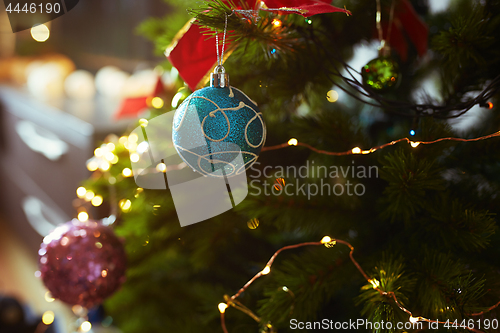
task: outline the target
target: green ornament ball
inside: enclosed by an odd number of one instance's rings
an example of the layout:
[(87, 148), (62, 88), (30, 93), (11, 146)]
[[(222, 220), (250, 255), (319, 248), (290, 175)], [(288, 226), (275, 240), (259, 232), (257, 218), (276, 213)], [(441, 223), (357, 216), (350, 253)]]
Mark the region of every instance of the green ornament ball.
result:
[(379, 57), (370, 61), (363, 67), (361, 72), (364, 84), (379, 92), (384, 92), (396, 88), (399, 82), (401, 76), (398, 64), (395, 60), (389, 57)]

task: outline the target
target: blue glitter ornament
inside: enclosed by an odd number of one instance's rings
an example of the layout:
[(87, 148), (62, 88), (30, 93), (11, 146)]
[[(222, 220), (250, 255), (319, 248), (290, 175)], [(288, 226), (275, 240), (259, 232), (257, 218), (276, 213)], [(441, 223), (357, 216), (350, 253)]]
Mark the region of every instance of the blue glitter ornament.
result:
[(174, 145), (181, 158), (194, 170), (204, 175), (217, 176), (229, 176), (241, 174), (253, 164), (257, 159), (261, 150), (265, 143), (266, 129), (262, 115), (256, 103), (239, 90), (229, 85), (228, 77), (222, 66), (217, 66), (212, 75), (210, 86), (196, 91), (189, 96), (176, 110), (173, 122), (173, 139)]

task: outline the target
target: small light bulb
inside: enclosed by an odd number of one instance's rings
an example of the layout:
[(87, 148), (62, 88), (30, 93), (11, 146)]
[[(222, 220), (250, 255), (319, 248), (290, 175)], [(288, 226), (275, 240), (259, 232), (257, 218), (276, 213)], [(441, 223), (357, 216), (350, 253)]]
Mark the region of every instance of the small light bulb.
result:
[(331, 90), (327, 92), (327, 99), (330, 103), (334, 103), (338, 101), (339, 97), (339, 96), (338, 92), (334, 90)]
[(137, 143), (130, 143), (130, 141), (127, 145), (127, 150), (128, 148), (129, 152), (135, 152), (137, 148), (138, 144), (137, 146)]
[(182, 92), (177, 92), (174, 96), (171, 103), (171, 106), (175, 108), (179, 105), (179, 103), (183, 96), (184, 96)]
[(115, 156), (112, 152), (108, 151), (109, 152), (106, 152), (104, 156), (106, 160), (111, 161), (113, 160)]
[(96, 207), (101, 205), (103, 202), (103, 197), (99, 195), (97, 195), (91, 199), (91, 204)]
[(140, 158), (139, 154), (135, 153), (132, 153), (130, 156), (130, 160), (135, 163), (139, 161)]
[(376, 279), (370, 279), (369, 281), (372, 285), (374, 289), (378, 288), (380, 286), (380, 282)]
[(415, 142), (411, 141), (410, 144), (412, 148), (415, 148), (419, 146), (420, 144), (420, 142)]
[(419, 318), (417, 317), (410, 316), (409, 319), (410, 322), (413, 323), (413, 324), (418, 322), (419, 320)]
[[(151, 102), (151, 104), (154, 108), (159, 109), (163, 107), (164, 105), (164, 100), (159, 97), (154, 97)], [(141, 125), (142, 127), (142, 124)]]
[(48, 27), (44, 24), (38, 24), (40, 25), (36, 25), (31, 28), (31, 34), (32, 38), (38, 42), (45, 42), (50, 36), (50, 31)]
[(89, 332), (91, 329), (92, 328), (92, 324), (88, 321), (84, 321), (80, 326), (81, 331), (85, 332)]
[(126, 136), (121, 136), (118, 141), (120, 144), (125, 145), (126, 142), (128, 142), (128, 137)]
[(363, 151), (358, 147), (356, 147), (352, 149), (352, 153), (355, 154), (359, 154)]
[(332, 241), (331, 237), (327, 236), (324, 236), (321, 241), (322, 244), (324, 244), (328, 243)]
[(78, 305), (75, 305), (71, 307), (73, 313), (78, 316), (86, 315), (86, 312), (82, 306)]
[(130, 211), (132, 203), (131, 202), (129, 199), (123, 199), (119, 201), (119, 205), (122, 210), (122, 211), (126, 212)]
[(270, 273), (270, 269), (271, 270), (269, 266), (266, 266), (261, 272), (262, 275), (266, 275)]
[(50, 292), (51, 291), (47, 291), (45, 294), (44, 299), (45, 297), (46, 302), (50, 303), (55, 301), (55, 298), (53, 298)]
[(148, 120), (144, 118), (141, 118), (139, 121), (140, 126), (143, 127), (147, 127), (148, 123)]
[(165, 173), (167, 170), (167, 165), (166, 167), (165, 163), (160, 163), (156, 166), (156, 170), (159, 172), (161, 172)]
[(89, 216), (87, 212), (83, 211), (77, 214), (79, 215), (77, 217), (79, 221), (84, 222), (88, 220), (89, 218)]
[(299, 141), (295, 138), (291, 138), (288, 142), (288, 145), (295, 146), (297, 146), (298, 142)]
[(102, 149), (100, 148), (96, 148), (94, 151), (94, 155), (97, 157), (102, 157), (104, 153)]
[(139, 187), (139, 188), (136, 189), (134, 196), (136, 198), (138, 198), (143, 191), (144, 191), (144, 189)]
[(94, 198), (95, 194), (93, 191), (90, 190), (86, 192), (85, 196), (85, 200), (88, 201), (92, 200)]
[(80, 198), (84, 198), (87, 191), (84, 187), (78, 187), (76, 191), (78, 197)]
[(103, 161), (100, 166), (100, 169), (103, 171), (107, 171), (109, 170), (111, 166), (109, 162), (105, 161)]
[(125, 177), (129, 177), (132, 176), (132, 170), (129, 168), (124, 168), (122, 171), (122, 175)]
[(137, 143), (138, 139), (138, 135), (134, 133), (131, 133), (128, 138), (128, 141), (131, 143)]
[(149, 143), (146, 141), (144, 141), (137, 145), (136, 151), (140, 154), (142, 154), (149, 150)]
[(273, 19), (272, 23), (275, 27), (279, 27), (283, 24), (282, 23), (281, 21), (277, 19)]
[(326, 248), (331, 248), (336, 245), (336, 240), (332, 239), (328, 236), (324, 236), (320, 242), (325, 245)]
[(87, 169), (92, 172), (97, 170), (98, 169), (98, 165), (97, 161), (93, 160), (91, 160), (87, 162)]
[(225, 313), (226, 308), (227, 310), (228, 305), (225, 303), (220, 303), (219, 302), (218, 307), (220, 313)]
[(53, 323), (55, 318), (54, 314), (55, 313), (51, 311), (47, 311), (43, 314), (42, 319), (43, 324), (47, 325), (47, 326), (52, 324)]

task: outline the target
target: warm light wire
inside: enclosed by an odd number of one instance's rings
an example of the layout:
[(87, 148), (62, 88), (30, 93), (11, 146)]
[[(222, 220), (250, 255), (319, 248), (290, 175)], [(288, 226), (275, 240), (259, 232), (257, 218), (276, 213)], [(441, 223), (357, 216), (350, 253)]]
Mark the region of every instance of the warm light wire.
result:
[[(411, 311), (404, 307), (399, 301), (393, 291), (385, 291), (379, 288), (380, 283), (378, 280), (370, 278), (355, 259), (353, 255), (354, 247), (349, 243), (345, 241), (337, 239), (333, 239), (328, 236), (324, 236), (320, 242), (307, 242), (285, 246), (276, 251), (267, 263), (264, 269), (251, 278), (237, 293), (230, 297), (226, 295), (225, 298), (226, 303), (219, 303), (219, 309), (222, 329), (224, 333), (228, 333), (228, 332), (225, 322), (225, 313), (227, 308), (231, 306), (247, 314), (257, 322), (261, 322), (260, 318), (255, 315), (252, 311), (247, 308), (236, 299), (256, 280), (262, 276), (269, 273), (272, 265), (277, 256), (283, 251), (297, 248), (305, 246), (319, 245), (323, 245), (330, 248), (326, 245), (339, 243), (345, 245), (350, 248), (349, 256), (351, 261), (360, 273), (362, 274), (366, 281), (372, 285), (374, 289), (384, 296), (391, 298), (399, 308), (401, 310), (409, 315), (409, 320), (412, 324), (420, 321), (430, 323), (446, 324), (447, 322), (437, 320), (433, 320), (419, 316), (420, 317), (414, 317)], [(498, 303), (487, 309), (481, 312), (469, 314), (471, 316), (479, 316), (491, 311), (500, 305), (500, 300)], [(476, 333), (483, 333), (482, 331), (463, 325), (457, 325), (460, 327)], [(223, 311), (220, 305), (224, 304)], [(264, 271), (268, 272), (263, 274)]]
[[(325, 155), (338, 156), (352, 155), (365, 154), (369, 154), (381, 149), (394, 145), (398, 143), (406, 141), (409, 144), (414, 148), (421, 144), (426, 145), (433, 144), (444, 141), (465, 142), (475, 142), (497, 137), (500, 137), (500, 131), (491, 134), (476, 138), (467, 139), (454, 137), (449, 137), (441, 138), (431, 141), (423, 141), (411, 140), (408, 138), (402, 138), (377, 146), (371, 148), (367, 150), (361, 150), (358, 146), (350, 150), (342, 152), (334, 152), (323, 150), (318, 149), (308, 144), (298, 141), (294, 141), (293, 146), (300, 146), (305, 147), (317, 153)], [(263, 147), (261, 152), (282, 149), (291, 146), (290, 142), (277, 145)]]

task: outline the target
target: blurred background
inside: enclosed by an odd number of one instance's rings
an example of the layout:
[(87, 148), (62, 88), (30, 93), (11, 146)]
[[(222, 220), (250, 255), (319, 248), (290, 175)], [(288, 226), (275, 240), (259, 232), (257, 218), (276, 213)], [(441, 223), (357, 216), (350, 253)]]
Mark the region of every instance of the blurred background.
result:
[[(75, 190), (81, 181), (91, 176), (84, 163), (93, 155), (94, 146), (112, 133), (121, 134), (135, 119), (135, 115), (120, 117), (124, 100), (130, 98), (142, 101), (154, 93), (154, 89), (162, 76), (168, 87), (170, 77), (153, 68), (167, 59), (155, 53), (153, 43), (135, 33), (137, 26), (147, 18), (163, 16), (168, 13), (168, 6), (161, 1), (101, 0), (84, 0), (63, 16), (32, 29), (12, 33), (4, 2), (0, 2), (0, 182), (2, 190), (0, 198), (0, 333), (69, 332), (82, 325), (68, 306), (54, 301), (37, 275), (37, 252), (43, 236), (56, 224), (73, 218), (78, 212), (74, 206)], [(117, 332), (102, 314), (96, 313), (97, 321), (104, 323), (102, 327), (94, 326), (93, 332)]]
[(50, 37), (44, 42), (36, 42), (29, 29), (12, 35), (4, 3), (0, 4), (1, 46), (0, 50), (2, 57), (17, 56), (40, 56), (45, 54), (56, 53), (69, 57), (75, 64), (78, 69), (86, 69), (92, 71), (96, 71), (106, 65), (121, 65), (123, 70), (133, 71), (138, 63), (143, 62), (157, 63), (163, 59), (153, 54), (153, 44), (144, 38), (137, 35), (135, 31), (140, 22), (150, 17), (160, 17), (166, 14), (168, 10), (167, 5), (160, 1), (146, 1), (140, 2), (128, 0), (112, 0), (108, 1), (88, 0), (79, 2), (77, 6), (67, 14), (60, 17), (53, 21), (46, 23), (50, 31)]

